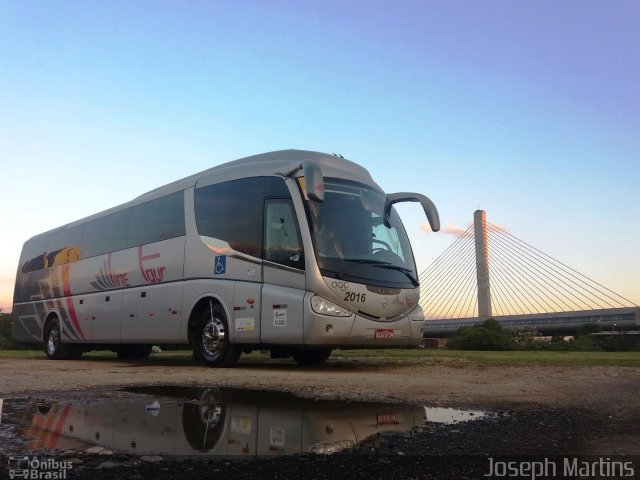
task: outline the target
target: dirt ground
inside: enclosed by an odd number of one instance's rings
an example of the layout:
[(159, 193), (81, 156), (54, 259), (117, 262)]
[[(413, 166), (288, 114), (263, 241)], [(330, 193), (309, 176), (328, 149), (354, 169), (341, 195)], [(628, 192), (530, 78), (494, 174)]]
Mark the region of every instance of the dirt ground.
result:
[[(375, 437), (347, 451), (329, 456), (303, 454), (269, 459), (222, 461), (211, 459), (205, 462), (164, 457), (159, 463), (147, 463), (132, 455), (114, 454), (108, 458), (72, 451), (58, 454), (75, 462), (68, 479), (126, 480), (147, 478), (198, 479), (212, 475), (232, 479), (295, 478), (336, 479), (336, 472), (342, 472), (340, 478), (376, 479), (393, 478), (433, 479), (448, 478), (482, 478), (486, 476), (488, 456), (507, 460), (550, 457), (560, 462), (559, 455), (588, 456), (589, 461), (612, 458), (631, 462), (635, 473), (640, 472), (640, 369), (627, 367), (527, 366), (498, 367), (475, 364), (459, 365), (386, 363), (378, 359), (354, 358), (332, 358), (324, 366), (302, 367), (292, 363), (253, 362), (245, 360), (232, 369), (208, 369), (183, 359), (152, 357), (148, 362), (138, 363), (106, 359), (87, 358), (76, 361), (52, 361), (29, 358), (0, 360), (0, 398), (23, 397), (67, 397), (91, 391), (98, 394), (126, 386), (168, 385), (201, 386), (225, 386), (283, 391), (315, 399), (366, 400), (464, 408), (473, 407), (494, 412), (487, 420), (451, 425), (428, 423), (409, 434)], [(0, 477), (6, 468), (0, 458)]]
[(115, 360), (89, 358), (75, 361), (51, 361), (43, 359), (5, 359), (0, 360), (0, 395), (96, 389), (124, 386), (164, 384), (198, 386), (229, 386), (279, 390), (313, 398), (398, 402), (438, 406), (477, 406), (487, 408), (527, 408), (531, 406), (572, 407), (585, 407), (607, 414), (640, 413), (640, 369), (622, 367), (484, 366), (480, 365), (452, 366), (433, 364), (416, 365), (386, 364), (378, 360), (335, 358), (319, 367), (302, 367), (294, 364), (244, 363), (229, 369), (211, 369), (179, 360), (152, 358), (148, 363), (137, 363)]

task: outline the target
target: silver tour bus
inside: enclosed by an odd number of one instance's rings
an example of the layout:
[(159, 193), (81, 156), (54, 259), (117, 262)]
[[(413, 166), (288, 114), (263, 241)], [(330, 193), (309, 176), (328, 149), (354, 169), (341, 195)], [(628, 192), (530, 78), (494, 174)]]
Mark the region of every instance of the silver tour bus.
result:
[(298, 150), (285, 150), (248, 157), (218, 166), (151, 191), (127, 203), (36, 236), (24, 243), (17, 271), (13, 309), (13, 337), (22, 342), (43, 342), (48, 359), (78, 358), (85, 350), (112, 349), (121, 358), (135, 359), (148, 356), (154, 344), (192, 344), (195, 356), (206, 366), (230, 367), (244, 351), (270, 350), (273, 358), (291, 357), (301, 365), (325, 362), (333, 349), (415, 347), (421, 343), (424, 316), (418, 302), (419, 292), (418, 274), (408, 237), (393, 205), (398, 202), (420, 202), (433, 231), (439, 230), (439, 217), (433, 202), (419, 193), (385, 194), (362, 166), (334, 155)]

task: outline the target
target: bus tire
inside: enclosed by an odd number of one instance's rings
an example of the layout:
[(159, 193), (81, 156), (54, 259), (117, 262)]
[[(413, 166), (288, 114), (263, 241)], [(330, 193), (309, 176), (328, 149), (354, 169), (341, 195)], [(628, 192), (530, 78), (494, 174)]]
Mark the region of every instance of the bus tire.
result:
[(324, 363), (330, 356), (333, 350), (329, 349), (305, 349), (303, 350), (297, 350), (293, 352), (291, 356), (298, 364), (303, 365), (316, 365)]
[(48, 359), (57, 360), (72, 358), (73, 346), (69, 344), (62, 343), (62, 333), (59, 320), (55, 316), (46, 323), (44, 334), (44, 350)]
[(199, 313), (195, 323), (195, 329), (193, 333), (193, 339), (194, 351), (198, 359), (203, 365), (211, 367), (231, 367), (237, 362), (242, 352), (241, 346), (230, 343), (228, 323), (225, 313), (222, 307), (216, 303), (212, 303), (205, 308)]
[(218, 444), (225, 430), (227, 411), (227, 402), (223, 393), (218, 388), (212, 388), (204, 391), (198, 401), (194, 402), (184, 402), (182, 414), (182, 419), (183, 431), (189, 444), (195, 451), (202, 452), (208, 452)]

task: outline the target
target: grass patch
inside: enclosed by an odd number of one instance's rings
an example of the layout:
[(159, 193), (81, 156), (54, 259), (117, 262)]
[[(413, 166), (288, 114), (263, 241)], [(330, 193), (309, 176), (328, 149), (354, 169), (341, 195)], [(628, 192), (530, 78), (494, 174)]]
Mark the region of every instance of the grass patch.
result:
[(5, 358), (9, 359), (14, 358), (26, 358), (24, 359), (33, 358), (45, 358), (45, 355), (43, 351), (33, 350), (12, 350), (0, 349), (0, 358)]
[[(352, 364), (373, 364), (378, 365), (387, 364), (396, 366), (439, 365), (456, 367), (477, 365), (482, 366), (524, 366), (528, 365), (571, 366), (613, 366), (640, 367), (640, 352), (605, 352), (533, 351), (460, 351), (433, 349), (423, 349), (401, 350), (390, 349), (386, 350), (334, 350), (329, 363)], [(191, 351), (167, 351), (152, 355), (149, 362), (154, 365), (168, 362), (176, 364), (194, 364)], [(239, 365), (266, 364), (282, 365), (294, 363), (289, 359), (271, 360), (268, 354), (256, 352), (242, 355)], [(0, 350), (0, 358), (45, 359), (44, 352), (31, 350)], [(116, 354), (108, 351), (95, 351), (86, 353), (82, 357), (94, 360), (117, 360)]]
[(335, 352), (335, 356), (339, 358), (359, 357), (360, 358), (377, 359), (390, 362), (453, 365), (477, 365), (504, 366), (539, 365), (582, 366), (621, 366), (640, 367), (640, 352), (582, 352), (528, 351), (471, 351), (432, 349), (416, 349), (414, 350), (370, 350)]

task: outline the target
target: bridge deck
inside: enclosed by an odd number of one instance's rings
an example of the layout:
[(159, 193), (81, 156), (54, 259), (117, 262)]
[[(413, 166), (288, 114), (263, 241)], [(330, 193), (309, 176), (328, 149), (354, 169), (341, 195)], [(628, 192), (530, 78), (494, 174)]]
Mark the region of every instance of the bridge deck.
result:
[[(604, 330), (633, 330), (640, 329), (640, 308), (635, 307), (619, 308), (549, 313), (520, 315), (494, 316), (504, 328), (514, 330), (523, 326), (532, 326), (540, 333), (544, 335), (571, 335), (575, 333), (585, 324), (596, 324)], [(464, 318), (460, 319), (445, 319), (425, 321), (424, 337), (432, 338), (452, 336), (461, 327), (478, 325), (483, 323), (487, 318)]]

